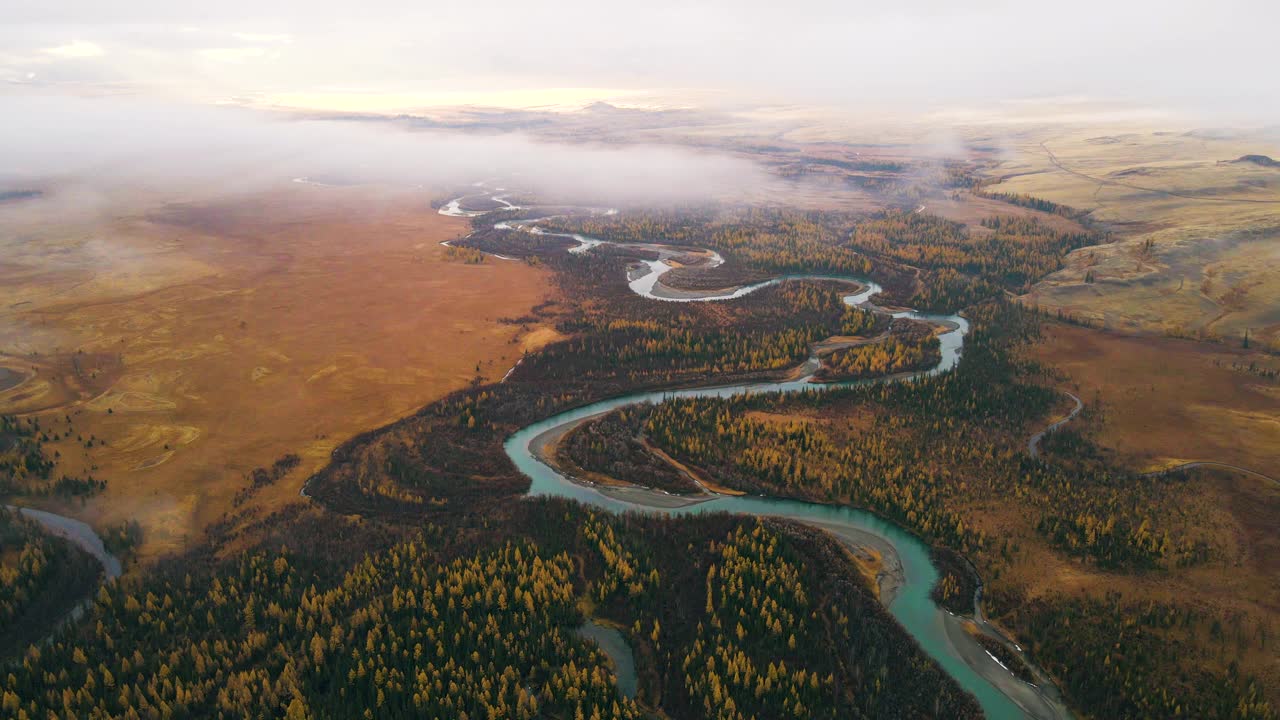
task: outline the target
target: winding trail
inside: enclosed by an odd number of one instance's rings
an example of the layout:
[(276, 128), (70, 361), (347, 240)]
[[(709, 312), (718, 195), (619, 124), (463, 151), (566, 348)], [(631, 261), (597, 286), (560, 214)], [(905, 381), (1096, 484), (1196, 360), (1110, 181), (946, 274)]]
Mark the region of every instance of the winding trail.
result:
[[(875, 548), (893, 576), (888, 593), (882, 580), (881, 600), (904, 629), (939, 666), (977, 700), (988, 718), (1067, 718), (1071, 716), (1053, 684), (1032, 685), (1019, 680), (985, 650), (963, 627), (966, 620), (953, 616), (936, 605), (929, 595), (940, 574), (931, 561), (930, 547), (913, 534), (894, 523), (861, 509), (761, 496), (730, 496), (712, 493), (690, 498), (636, 486), (599, 486), (573, 479), (554, 467), (545, 450), (573, 426), (623, 406), (678, 398), (727, 397), (751, 393), (818, 391), (857, 384), (907, 381), (952, 370), (958, 363), (969, 324), (961, 315), (929, 315), (907, 310), (888, 314), (940, 324), (948, 329), (939, 335), (941, 356), (937, 365), (925, 371), (856, 382), (812, 384), (818, 360), (812, 356), (802, 367), (799, 379), (640, 393), (612, 398), (560, 413), (519, 430), (506, 440), (503, 448), (515, 466), (531, 480), (528, 496), (550, 495), (569, 498), (613, 512), (639, 511), (677, 515), (716, 512), (787, 518), (830, 532), (846, 545)], [(834, 280), (855, 285), (860, 289), (844, 298), (846, 304), (886, 312), (869, 301), (882, 288), (864, 278), (817, 275), (792, 275), (709, 293), (689, 293), (662, 285), (661, 276), (675, 268), (665, 260), (688, 249), (677, 250), (661, 244), (628, 244), (659, 252), (659, 259), (640, 263), (628, 276), (628, 286), (639, 295), (655, 301), (680, 302), (712, 302), (732, 300), (788, 279)], [(585, 252), (608, 241), (571, 234), (557, 234), (579, 242), (569, 252)], [(494, 225), (499, 229), (547, 234), (528, 220)], [(461, 212), (460, 199), (441, 208), (442, 214)], [(995, 628), (988, 625), (984, 631), (1011, 645)], [(975, 616), (985, 624), (980, 606), (975, 606)], [(711, 252), (715, 263), (724, 260)]]
[(1062, 172), (1103, 185), (1109, 185), (1185, 199), (1206, 202), (1248, 203), (1259, 204), (1280, 204), (1280, 199), (1199, 196), (1187, 193), (1158, 188), (1147, 187), (1117, 180), (1089, 175), (1072, 169), (1064, 165), (1058, 158), (1047, 146), (1045, 142), (1040, 142), (1040, 147), (1044, 150), (1052, 164)]
[(1052, 423), (1042, 430), (1036, 433), (1030, 438), (1027, 446), (1029, 455), (1035, 459), (1039, 459), (1040, 455), (1039, 445), (1042, 439), (1076, 417), (1083, 410), (1084, 405), (1080, 398), (1072, 393), (1066, 391), (1062, 391), (1072, 399), (1075, 404), (1073, 409), (1064, 417)]
[[(1264, 480), (1273, 483), (1280, 484), (1280, 480), (1251, 469), (1228, 463), (1210, 460), (1197, 460), (1183, 462), (1164, 468), (1140, 474), (1140, 477), (1154, 477), (1172, 474), (1203, 467), (1214, 467), (1234, 471)], [(1039, 459), (1040, 455), (1039, 445), (1042, 439), (1076, 417), (1084, 408), (1083, 402), (1074, 394), (1066, 391), (1062, 391), (1074, 401), (1075, 405), (1068, 415), (1054, 422), (1031, 437), (1028, 443), (1028, 453), (1032, 458)]]
[(1273, 483), (1280, 484), (1280, 480), (1250, 469), (1227, 463), (1205, 460), (1207, 461), (1191, 461), (1178, 464), (1162, 469), (1144, 473), (1143, 477), (1152, 477), (1172, 474), (1201, 467), (1215, 467), (1235, 471)]

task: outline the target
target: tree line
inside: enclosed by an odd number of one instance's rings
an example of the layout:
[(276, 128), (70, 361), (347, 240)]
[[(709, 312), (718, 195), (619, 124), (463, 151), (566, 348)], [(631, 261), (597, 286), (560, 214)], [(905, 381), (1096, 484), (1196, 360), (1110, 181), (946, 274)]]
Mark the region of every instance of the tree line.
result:
[[(102, 587), (85, 619), (8, 666), (0, 697), (5, 716), (19, 719), (89, 717), (269, 717), (640, 718), (658, 711), (672, 717), (742, 718), (789, 717), (929, 717), (943, 703), (960, 717), (979, 717), (978, 707), (910, 643), (852, 569), (820, 570), (839, 550), (832, 541), (792, 527), (720, 515), (688, 522), (602, 515), (554, 500), (520, 504), (497, 516), (484, 534), (460, 524), (429, 527), (380, 542), (346, 562), (321, 548), (264, 543), (225, 560), (162, 567), (154, 574)], [(588, 612), (624, 629), (643, 679), (639, 699), (621, 697), (613, 664), (599, 647), (574, 633)], [(282, 521), (295, 542), (311, 536), (304, 525)], [(373, 529), (354, 529), (343, 541), (365, 542)]]

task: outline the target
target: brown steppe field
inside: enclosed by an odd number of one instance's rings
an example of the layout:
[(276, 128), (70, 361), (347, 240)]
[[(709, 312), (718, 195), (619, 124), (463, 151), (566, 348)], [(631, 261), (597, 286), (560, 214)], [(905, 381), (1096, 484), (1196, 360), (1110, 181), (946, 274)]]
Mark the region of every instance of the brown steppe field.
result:
[[(140, 558), (154, 558), (198, 542), (204, 529), (228, 511), (248, 472), (295, 452), (302, 464), (281, 481), (255, 495), (253, 503), (268, 510), (296, 499), (304, 479), (324, 464), (335, 446), (355, 434), (381, 426), (475, 379), (498, 380), (526, 350), (555, 338), (551, 329), (499, 322), (526, 314), (553, 294), (545, 270), (490, 258), (473, 265), (451, 258), (440, 242), (467, 232), (467, 221), (438, 215), (425, 197), (372, 188), (291, 185), (237, 198), (139, 204), (138, 209), (62, 217), (38, 203), (3, 208), (5, 232), (0, 238), (0, 364), (0, 413), (35, 415), (44, 426), (64, 431), (69, 415), (74, 436), (45, 445), (62, 456), (54, 475), (90, 474), (109, 483), (104, 492), (83, 501), (41, 502), (100, 528), (133, 519), (145, 532)], [(88, 449), (78, 438), (106, 441)]]
[[(974, 498), (962, 508), (988, 535), (1012, 540), (1022, 551), (1001, 574), (1010, 587), (1021, 588), (1027, 599), (1062, 594), (1101, 600), (1114, 597), (1136, 605), (1152, 601), (1200, 609), (1232, 619), (1232, 631), (1248, 638), (1273, 638), (1280, 629), (1280, 543), (1274, 528), (1280, 508), (1280, 380), (1265, 373), (1280, 369), (1280, 356), (1187, 339), (1128, 335), (1059, 323), (1046, 323), (1042, 339), (1026, 347), (1028, 356), (1062, 375), (1056, 386), (1079, 395), (1089, 409), (1101, 408), (1101, 419), (1080, 415), (1067, 426), (1085, 431), (1113, 464), (1140, 472), (1153, 472), (1196, 461), (1218, 462), (1249, 469), (1266, 477), (1215, 467), (1195, 468), (1168, 476), (1150, 500), (1161, 507), (1162, 529), (1204, 541), (1209, 549), (1209, 558), (1192, 566), (1133, 573), (1107, 570), (1056, 551), (1034, 527), (1035, 512), (1018, 504)], [(1280, 686), (1280, 673), (1271, 644), (1219, 642), (1203, 633), (1188, 635), (1187, 669), (1210, 667), (1223, 672), (1234, 659), (1244, 671), (1259, 677), (1270, 695)]]
[(1194, 461), (1210, 461), (1243, 467), (1277, 479), (1280, 475), (1280, 381), (1262, 373), (1280, 371), (1280, 357), (1230, 346), (1172, 338), (1127, 336), (1104, 331), (1061, 324), (1047, 324), (1043, 340), (1031, 347), (1031, 355), (1037, 360), (1066, 374), (1067, 387), (1089, 405), (1101, 403), (1104, 418), (1097, 441), (1133, 471), (1150, 472)]

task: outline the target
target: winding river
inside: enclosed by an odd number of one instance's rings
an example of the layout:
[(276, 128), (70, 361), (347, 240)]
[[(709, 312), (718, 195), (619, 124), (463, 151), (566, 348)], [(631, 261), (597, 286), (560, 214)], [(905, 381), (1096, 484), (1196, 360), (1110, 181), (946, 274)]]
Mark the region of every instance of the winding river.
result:
[[(810, 358), (801, 379), (629, 394), (566, 411), (519, 430), (505, 441), (504, 450), (518, 469), (532, 479), (528, 496), (563, 496), (613, 512), (644, 511), (677, 516), (717, 512), (784, 518), (805, 523), (830, 532), (849, 545), (874, 547), (884, 552), (886, 566), (898, 566), (900, 585), (882, 596), (890, 612), (930, 657), (979, 702), (988, 719), (1071, 717), (1052, 687), (1041, 688), (1018, 680), (970, 636), (959, 619), (937, 606), (929, 595), (940, 574), (931, 561), (929, 546), (908, 531), (869, 512), (853, 508), (760, 496), (725, 496), (684, 498), (641, 487), (607, 488), (574, 481), (544, 461), (540, 449), (578, 423), (621, 407), (676, 398), (727, 397), (748, 393), (815, 391), (839, 385), (810, 383), (817, 359)], [(739, 297), (785, 280), (805, 278), (837, 280), (858, 285), (861, 290), (844, 298), (847, 305), (870, 306), (870, 298), (882, 289), (864, 278), (809, 275), (786, 276), (714, 293), (687, 293), (661, 285), (661, 275), (674, 268), (664, 260), (678, 252), (660, 245), (644, 245), (659, 251), (660, 259), (647, 262), (628, 278), (631, 289), (649, 300), (674, 302), (721, 301)], [(959, 315), (938, 316), (906, 311), (892, 314), (943, 325), (948, 329), (940, 335), (941, 360), (928, 371), (879, 380), (903, 380), (950, 371), (958, 363), (969, 324)], [(580, 244), (570, 251), (582, 252), (607, 241), (566, 234)], [(527, 222), (506, 225), (508, 229), (545, 233)], [(441, 209), (442, 214), (458, 213), (460, 198)]]
[[(72, 518), (36, 509), (11, 505), (3, 505), (6, 509), (18, 513), (40, 524), (46, 532), (65, 539), (75, 545), (95, 559), (102, 566), (105, 582), (111, 582), (121, 576), (123, 570), (121, 561), (107, 550), (102, 539), (88, 524)], [(69, 623), (80, 619), (93, 603), (94, 593), (92, 588), (88, 595), (52, 626), (50, 634), (46, 635), (46, 641), (54, 635), (58, 629)]]

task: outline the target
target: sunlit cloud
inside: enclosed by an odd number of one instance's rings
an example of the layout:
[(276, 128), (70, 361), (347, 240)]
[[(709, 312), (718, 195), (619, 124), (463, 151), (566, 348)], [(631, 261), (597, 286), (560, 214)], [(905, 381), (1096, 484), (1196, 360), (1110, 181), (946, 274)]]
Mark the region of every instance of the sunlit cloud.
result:
[(223, 63), (243, 63), (255, 60), (269, 58), (276, 54), (261, 47), (224, 47), (222, 48), (206, 48), (198, 51), (199, 56), (206, 60)]
[(288, 44), (293, 42), (293, 36), (288, 34), (251, 33), (237, 32), (232, 34), (233, 37), (244, 42), (253, 43), (276, 44)]
[[(59, 77), (127, 84), (206, 101), (290, 93), (287, 104), (314, 108), (317, 97), (335, 101), (329, 109), (390, 110), (434, 104), (567, 105), (618, 96), (612, 89), (719, 93), (733, 105), (797, 105), (865, 109), (869, 103), (927, 109), (956, 103), (991, 104), (1006, 99), (1080, 94), (1138, 104), (1247, 112), (1269, 122), (1280, 108), (1280, 95), (1264, 70), (1274, 64), (1271, 30), (1280, 20), (1280, 3), (1257, 0), (1125, 0), (1080, 0), (1065, 14), (1036, 3), (983, 0), (961, 6), (941, 0), (797, 0), (780, 23), (776, 4), (757, 0), (668, 0), (604, 5), (593, 0), (555, 0), (546, 4), (491, 0), (484, 11), (497, 22), (483, 22), (469, 5), (402, 0), (295, 0), (227, 0), (199, 6), (155, 0), (60, 0), (52, 3), (9, 3), (0, 28), (0, 52), (20, 59), (0, 64), (11, 68), (60, 63)], [(607, 91), (585, 100), (543, 88), (599, 88)], [(408, 96), (455, 95), (421, 102)], [(165, 54), (160, 61), (141, 55), (147, 51)], [(352, 87), (382, 96), (342, 92)], [(549, 100), (520, 93), (551, 95)]]
[(98, 57), (105, 54), (103, 48), (95, 43), (84, 41), (76, 41), (58, 46), (41, 49), (44, 54), (60, 58), (69, 58), (67, 59)]

